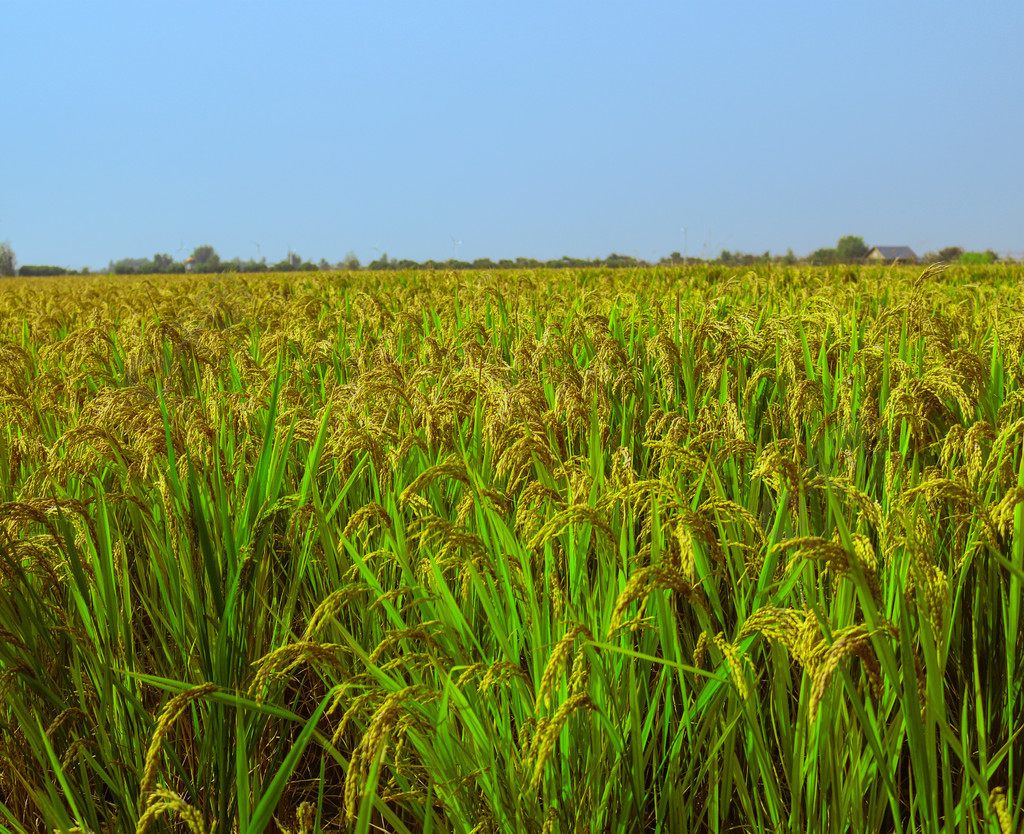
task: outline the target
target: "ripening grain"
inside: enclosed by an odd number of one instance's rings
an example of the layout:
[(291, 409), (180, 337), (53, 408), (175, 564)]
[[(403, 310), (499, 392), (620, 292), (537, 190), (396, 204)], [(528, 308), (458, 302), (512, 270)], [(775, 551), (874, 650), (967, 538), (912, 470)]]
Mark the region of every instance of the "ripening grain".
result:
[(0, 299), (0, 824), (15, 831), (535, 831), (1012, 831), (1021, 825), (1024, 710), (1021, 621), (1024, 568), (1024, 271), (1002, 265), (941, 270), (761, 267), (744, 274), (720, 268), (192, 277), (169, 281), (98, 279), (4, 281)]

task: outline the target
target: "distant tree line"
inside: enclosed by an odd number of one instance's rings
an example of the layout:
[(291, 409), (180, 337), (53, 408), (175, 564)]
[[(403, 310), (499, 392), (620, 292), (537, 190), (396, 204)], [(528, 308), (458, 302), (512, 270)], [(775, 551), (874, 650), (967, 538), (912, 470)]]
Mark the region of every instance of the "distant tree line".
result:
[[(822, 265), (848, 263), (864, 263), (870, 250), (861, 237), (849, 235), (840, 238), (835, 248), (824, 248), (816, 250), (808, 256), (807, 262), (813, 265)], [(917, 262), (927, 264), (942, 262), (965, 264), (983, 264), (994, 263), (1000, 260), (999, 255), (990, 249), (984, 252), (966, 252), (961, 246), (945, 247), (937, 252), (928, 252), (917, 258)]]
[(517, 269), (650, 266), (645, 260), (612, 252), (607, 258), (582, 259), (567, 256), (547, 261), (530, 258), (501, 259), (497, 261), (487, 258), (465, 261), (456, 259), (417, 261), (406, 259), (392, 259), (386, 252), (364, 266), (354, 252), (348, 252), (342, 260), (334, 263), (323, 259), (316, 263), (304, 259), (297, 253), (289, 252), (284, 260), (269, 265), (265, 258), (258, 260), (222, 260), (211, 245), (196, 247), (191, 256), (183, 261), (176, 261), (167, 254), (158, 254), (150, 258), (128, 258), (109, 262), (108, 272), (115, 274), (149, 274), (193, 272), (200, 273), (242, 272), (246, 273), (302, 271), (401, 270), (456, 270)]
[(40, 265), (24, 265), (18, 270), (18, 274), (23, 277), (38, 277), (57, 276), (69, 274), (69, 270), (63, 267)]
[[(417, 261), (406, 259), (391, 259), (385, 252), (364, 267), (354, 252), (348, 252), (342, 260), (334, 263), (322, 258), (317, 264), (289, 251), (285, 259), (269, 265), (265, 258), (222, 260), (212, 245), (203, 245), (195, 248), (191, 256), (179, 262), (167, 253), (158, 253), (149, 258), (127, 258), (109, 262), (107, 272), (119, 275), (148, 274), (221, 273), (225, 272), (246, 273), (302, 271), (403, 270), (494, 270), (603, 267), (619, 268), (646, 267), (653, 264), (639, 258), (614, 252), (605, 258), (582, 259), (566, 256), (546, 261), (522, 257), (494, 261), (488, 257), (465, 262), (457, 259)], [(723, 249), (716, 258), (687, 256), (674, 252), (656, 262), (658, 266), (710, 263), (739, 267), (770, 263), (786, 265), (827, 265), (864, 263), (870, 250), (860, 236), (848, 235), (840, 238), (835, 247), (817, 249), (805, 258), (798, 258), (790, 248), (785, 255), (743, 253)], [(29, 265), (17, 266), (17, 259), (8, 241), (0, 242), (0, 276), (19, 276), (30, 277), (90, 274), (88, 266), (79, 271), (57, 266)], [(989, 264), (1001, 260), (994, 251), (970, 252), (957, 245), (924, 254), (917, 261), (923, 263)]]
[(920, 260), (927, 263), (943, 262), (965, 264), (986, 264), (995, 263), (1001, 260), (998, 254), (990, 249), (983, 252), (966, 251), (961, 247), (953, 246), (944, 248), (936, 252), (927, 252)]

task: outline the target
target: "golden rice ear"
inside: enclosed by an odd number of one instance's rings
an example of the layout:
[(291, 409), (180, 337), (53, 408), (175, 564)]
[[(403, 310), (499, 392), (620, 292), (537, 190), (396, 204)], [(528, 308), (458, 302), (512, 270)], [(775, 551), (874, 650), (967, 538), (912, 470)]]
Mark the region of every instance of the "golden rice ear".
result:
[(668, 589), (680, 594), (693, 604), (706, 608), (702, 595), (692, 586), (687, 581), (680, 569), (664, 566), (649, 566), (632, 573), (624, 589), (619, 595), (612, 613), (608, 631), (608, 639), (612, 638), (623, 624), (622, 616), (633, 602), (645, 598), (652, 592), (659, 589)]
[(737, 642), (752, 634), (758, 632), (768, 639), (782, 643), (792, 655), (796, 655), (802, 627), (805, 617), (803, 613), (794, 609), (786, 609), (774, 607), (760, 608), (748, 617), (738, 635)]
[(544, 766), (554, 750), (557, 739), (569, 718), (573, 713), (585, 709), (593, 709), (594, 705), (589, 695), (581, 691), (571, 695), (561, 705), (550, 720), (544, 722), (543, 729), (538, 724), (539, 730), (533, 743), (534, 751), (532, 756), (533, 774), (530, 781), (530, 790), (537, 790), (543, 777)]
[(404, 704), (421, 705), (435, 700), (440, 694), (423, 685), (416, 684), (388, 694), (374, 712), (358, 746), (351, 757), (346, 775), (343, 797), (346, 818), (351, 822), (355, 820), (360, 799), (370, 787), (370, 772), (374, 761), (384, 756), (393, 735), (397, 734), (399, 744), (406, 731), (412, 726), (411, 714)]
[(714, 643), (722, 653), (724, 657), (729, 676), (738, 694), (743, 701), (750, 701), (751, 693), (745, 677), (744, 666), (750, 664), (750, 660), (740, 647), (726, 640), (723, 633), (719, 632), (713, 639)]
[(602, 534), (610, 542), (614, 542), (613, 536), (606, 511), (583, 504), (574, 504), (558, 512), (554, 516), (547, 520), (541, 528), (526, 545), (528, 550), (537, 550), (567, 530), (584, 523), (591, 525), (595, 532)]
[(877, 679), (880, 685), (877, 660), (870, 651), (870, 637), (864, 626), (853, 626), (838, 633), (834, 643), (825, 652), (819, 667), (814, 671), (812, 688), (809, 706), (809, 723), (814, 723), (822, 700), (836, 670), (851, 656), (865, 654), (874, 661), (869, 674), (873, 682)]
[(924, 289), (947, 269), (949, 265), (944, 262), (938, 262), (928, 266), (917, 275), (911, 285), (911, 298), (917, 297)]
[(708, 641), (707, 632), (701, 631), (696, 641), (693, 653), (693, 664), (695, 668), (699, 669), (703, 667), (706, 656)]
[(1012, 535), (1016, 509), (1019, 504), (1024, 503), (1024, 487), (1014, 487), (1005, 493), (996, 506), (993, 512), (993, 518), (1002, 536), (1007, 537)]
[(534, 712), (539, 714), (542, 707), (546, 709), (550, 707), (551, 700), (557, 679), (564, 670), (565, 665), (572, 651), (572, 647), (578, 637), (583, 636), (587, 640), (593, 639), (589, 629), (582, 625), (578, 624), (569, 629), (555, 645), (541, 678), (538, 688), (534, 708)]
[(505, 684), (517, 679), (528, 685), (530, 683), (528, 674), (517, 664), (507, 661), (497, 661), (489, 666), (480, 665), (484, 671), (477, 688), (479, 692), (484, 693), (491, 689)]
[(996, 819), (1001, 834), (1011, 834), (1012, 830), (1012, 816), (1006, 794), (1006, 789), (1002, 787), (995, 787), (990, 793), (989, 798), (989, 802), (991, 813)]
[(682, 575), (692, 588), (697, 583), (696, 571), (696, 554), (694, 541), (689, 526), (682, 520), (676, 527), (676, 537), (679, 550), (678, 559), (678, 566)]
[(273, 679), (282, 678), (302, 663), (317, 662), (325, 666), (332, 667), (339, 673), (345, 674), (346, 669), (341, 657), (352, 653), (348, 647), (336, 644), (322, 644), (309, 641), (305, 641), (283, 645), (256, 661), (257, 671), (247, 693), (254, 698), (257, 704), (261, 704), (265, 697), (265, 686)]
[(185, 824), (190, 834), (207, 834), (208, 831), (204, 824), (202, 815), (200, 811), (187, 803), (178, 793), (164, 788), (157, 788), (150, 793), (146, 807), (136, 826), (135, 834), (145, 834), (158, 819), (165, 816), (173, 815)]
[(348, 604), (354, 599), (364, 594), (371, 593), (372, 589), (364, 584), (354, 584), (337, 590), (328, 595), (317, 607), (309, 619), (305, 630), (302, 636), (302, 642), (315, 642), (313, 639), (318, 632)]
[(155, 787), (163, 742), (170, 733), (175, 723), (192, 702), (200, 700), (207, 695), (218, 690), (217, 686), (211, 683), (206, 683), (184, 691), (173, 697), (166, 703), (160, 714), (146, 755), (139, 793), (139, 810), (144, 813), (150, 803), (150, 795)]

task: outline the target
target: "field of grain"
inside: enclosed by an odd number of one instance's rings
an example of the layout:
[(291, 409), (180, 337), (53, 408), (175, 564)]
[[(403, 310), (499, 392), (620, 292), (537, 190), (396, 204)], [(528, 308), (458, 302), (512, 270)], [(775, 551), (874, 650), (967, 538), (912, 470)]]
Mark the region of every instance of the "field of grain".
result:
[(704, 266), (668, 269), (479, 273), (380, 273), (7, 280), (0, 287), (0, 825), (16, 832), (355, 832), (1018, 831), (1024, 818), (1024, 672), (1021, 626), (1024, 575), (1024, 267), (729, 269)]

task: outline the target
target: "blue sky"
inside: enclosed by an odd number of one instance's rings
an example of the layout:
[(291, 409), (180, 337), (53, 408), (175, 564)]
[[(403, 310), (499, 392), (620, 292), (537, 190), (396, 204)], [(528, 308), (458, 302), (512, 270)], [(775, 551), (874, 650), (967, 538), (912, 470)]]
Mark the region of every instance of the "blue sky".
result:
[(352, 249), (365, 263), (385, 251), (394, 259), (603, 257), (614, 251), (653, 260), (674, 251), (713, 256), (721, 250), (804, 254), (853, 233), (871, 244), (908, 244), (920, 253), (950, 245), (1024, 253), (1024, 70), (1020, 62), (1024, 3), (1014, 2), (621, 2), (221, 2), (55, 2), (3, 0), (2, 123), (0, 127), (0, 240), (9, 240), (21, 264), (103, 267), (110, 260), (166, 252), (180, 259), (202, 244), (212, 244), (223, 257), (282, 259), (290, 248), (307, 259), (337, 261)]

